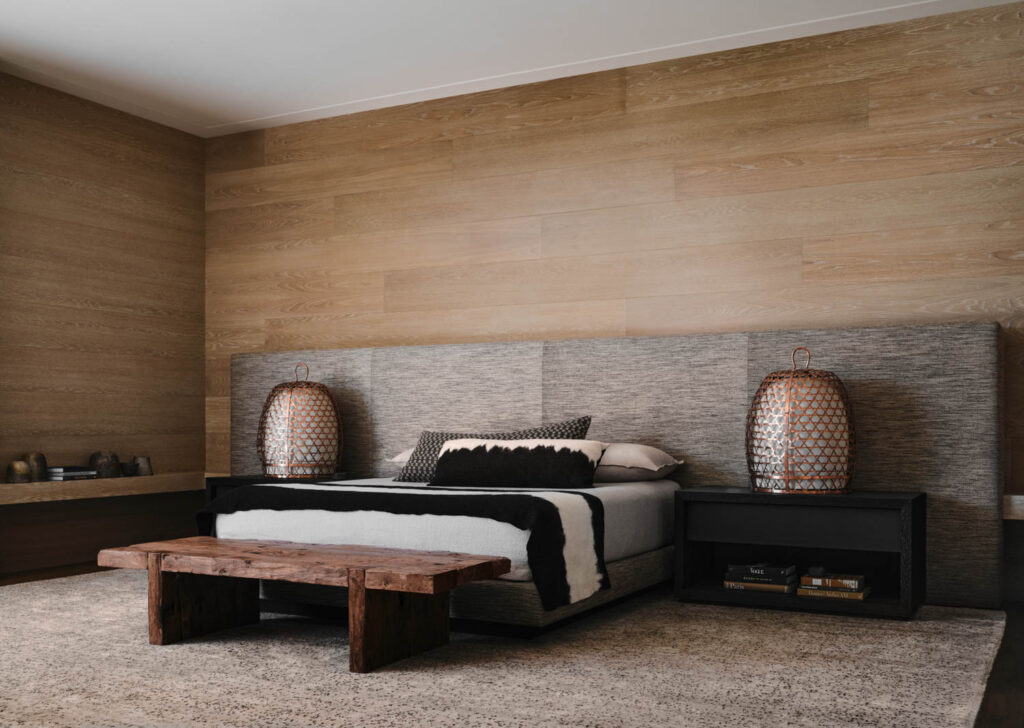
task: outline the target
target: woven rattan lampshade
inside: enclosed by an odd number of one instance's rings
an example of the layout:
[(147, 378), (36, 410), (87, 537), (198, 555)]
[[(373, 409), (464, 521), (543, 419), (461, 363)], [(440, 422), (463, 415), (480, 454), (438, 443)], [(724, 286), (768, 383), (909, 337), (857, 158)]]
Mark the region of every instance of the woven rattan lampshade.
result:
[[(754, 396), (747, 419), (746, 440), (747, 463), (753, 491), (779, 493), (828, 493), (845, 492), (853, 475), (855, 460), (855, 437), (853, 416), (845, 386), (833, 372), (809, 369), (810, 353), (804, 346), (793, 350), (793, 369), (772, 372), (764, 379)], [(799, 369), (796, 364), (798, 351), (806, 354), (806, 363)]]
[[(295, 367), (296, 381), (278, 384), (271, 391), (264, 406), (258, 428), (258, 452), (265, 476), (275, 478), (318, 477), (332, 475), (336, 469), (342, 444), (342, 432), (340, 419), (334, 399), (327, 387), (321, 383), (308, 381), (309, 368), (304, 362)], [(299, 380), (299, 367), (305, 367), (306, 380)]]

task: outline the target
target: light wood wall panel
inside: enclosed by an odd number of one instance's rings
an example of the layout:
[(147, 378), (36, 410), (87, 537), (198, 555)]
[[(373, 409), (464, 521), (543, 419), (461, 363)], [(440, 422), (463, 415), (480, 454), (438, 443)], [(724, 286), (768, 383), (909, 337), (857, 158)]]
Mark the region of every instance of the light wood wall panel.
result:
[[(150, 455), (156, 471), (172, 479), (177, 472), (193, 489), (204, 464), (204, 144), (199, 138), (0, 73), (0, 395), (0, 467), (31, 450), (43, 451), (51, 464), (85, 464), (91, 451), (110, 448), (123, 457)], [(31, 567), (7, 561), (4, 571)]]
[(1024, 4), (1017, 4), (880, 26), (227, 136), (207, 142), (207, 437), (209, 470), (226, 472), (230, 355), (244, 351), (869, 325), (960, 320), (998, 320), (1008, 328), (1007, 397), (1013, 491), (1024, 491), (1024, 191)]
[(564, 125), (506, 133), (464, 137), (455, 141), (455, 169), (457, 178), (474, 178), (577, 166), (587, 163), (604, 163), (610, 160), (629, 160), (668, 155), (683, 158), (691, 156), (700, 158), (725, 152), (737, 145), (746, 146), (750, 136), (771, 147), (813, 136), (867, 128), (868, 83), (862, 80), (845, 83), (817, 85), (809, 88), (633, 113)]

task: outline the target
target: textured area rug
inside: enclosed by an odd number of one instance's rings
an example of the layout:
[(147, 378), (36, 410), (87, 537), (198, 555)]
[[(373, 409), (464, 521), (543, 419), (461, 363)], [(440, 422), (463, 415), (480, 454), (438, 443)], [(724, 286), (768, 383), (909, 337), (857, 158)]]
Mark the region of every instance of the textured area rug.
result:
[(914, 621), (904, 622), (681, 604), (664, 592), (642, 595), (530, 641), (455, 634), (452, 644), (364, 676), (348, 673), (346, 632), (341, 625), (284, 616), (178, 645), (158, 647), (147, 644), (145, 572), (114, 571), (0, 588), (0, 725), (93, 726), (686, 726), (971, 726), (1005, 625), (1002, 612), (926, 607)]

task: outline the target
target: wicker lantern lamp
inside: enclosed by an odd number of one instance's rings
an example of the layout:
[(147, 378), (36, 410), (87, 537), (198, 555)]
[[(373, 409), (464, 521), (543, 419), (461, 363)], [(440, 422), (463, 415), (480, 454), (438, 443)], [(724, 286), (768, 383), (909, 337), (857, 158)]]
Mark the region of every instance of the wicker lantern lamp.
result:
[[(258, 452), (265, 476), (272, 478), (312, 478), (332, 475), (336, 470), (342, 445), (342, 428), (337, 406), (328, 388), (322, 383), (308, 381), (309, 367), (304, 362), (295, 366), (295, 381), (278, 384), (271, 391), (264, 406), (258, 428)], [(305, 367), (305, 379), (299, 380), (299, 367)]]
[[(855, 439), (853, 415), (846, 389), (834, 372), (810, 369), (810, 353), (805, 347), (797, 347), (792, 354), (793, 369), (776, 371), (765, 377), (753, 398), (746, 425), (746, 454), (752, 489), (761, 492), (784, 493), (846, 493), (853, 474), (855, 461)], [(806, 355), (804, 366), (797, 368), (797, 357), (800, 352)]]

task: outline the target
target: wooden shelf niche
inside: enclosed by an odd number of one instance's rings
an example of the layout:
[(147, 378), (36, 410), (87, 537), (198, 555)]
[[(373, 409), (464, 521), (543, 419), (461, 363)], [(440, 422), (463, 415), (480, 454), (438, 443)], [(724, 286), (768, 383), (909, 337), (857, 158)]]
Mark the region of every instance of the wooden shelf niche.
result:
[(196, 471), (155, 474), (151, 476), (105, 478), (71, 481), (53, 481), (22, 483), (0, 483), (0, 505), (11, 505), (147, 494), (202, 490), (204, 486), (204, 472)]

